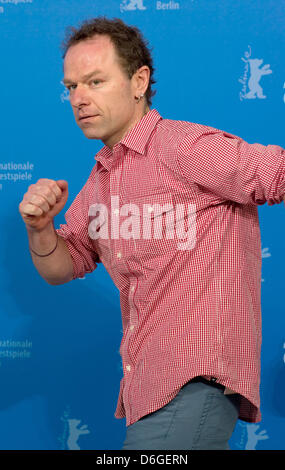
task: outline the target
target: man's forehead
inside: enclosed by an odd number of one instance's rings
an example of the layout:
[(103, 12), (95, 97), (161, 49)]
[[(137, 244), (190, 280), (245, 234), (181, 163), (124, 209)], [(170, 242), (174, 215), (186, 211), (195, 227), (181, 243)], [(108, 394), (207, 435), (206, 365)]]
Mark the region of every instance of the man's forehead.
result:
[(70, 46), (66, 53), (65, 60), (64, 62), (69, 62), (69, 58), (73, 60), (78, 57), (83, 57), (84, 55), (89, 56), (98, 56), (102, 55), (105, 57), (110, 55), (111, 56), (115, 55), (115, 49), (113, 44), (109, 36), (103, 35), (97, 35), (97, 36), (80, 41)]
[(70, 70), (74, 70), (75, 68), (83, 73), (87, 73), (93, 69), (106, 69), (106, 66), (116, 63), (118, 64), (117, 55), (113, 44), (108, 36), (96, 36), (96, 37), (79, 42), (73, 45), (68, 49), (65, 57), (63, 66), (64, 70), (64, 74), (69, 74)]

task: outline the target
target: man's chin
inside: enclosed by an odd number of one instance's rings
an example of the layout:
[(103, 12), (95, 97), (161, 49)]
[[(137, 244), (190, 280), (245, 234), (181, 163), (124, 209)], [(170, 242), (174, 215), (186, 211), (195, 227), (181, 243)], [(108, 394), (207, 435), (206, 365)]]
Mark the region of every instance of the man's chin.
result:
[(101, 140), (102, 137), (101, 137), (99, 133), (94, 131), (94, 130), (86, 128), (82, 129), (81, 127), (81, 129), (86, 138), (91, 139), (97, 139)]

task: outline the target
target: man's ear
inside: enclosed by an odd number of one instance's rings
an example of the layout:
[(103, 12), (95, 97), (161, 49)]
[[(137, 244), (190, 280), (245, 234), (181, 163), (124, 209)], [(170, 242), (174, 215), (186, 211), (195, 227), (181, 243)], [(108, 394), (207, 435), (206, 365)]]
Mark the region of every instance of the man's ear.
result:
[(150, 70), (148, 66), (141, 66), (135, 73), (132, 78), (136, 95), (140, 95), (145, 93), (147, 89), (149, 84), (150, 74)]

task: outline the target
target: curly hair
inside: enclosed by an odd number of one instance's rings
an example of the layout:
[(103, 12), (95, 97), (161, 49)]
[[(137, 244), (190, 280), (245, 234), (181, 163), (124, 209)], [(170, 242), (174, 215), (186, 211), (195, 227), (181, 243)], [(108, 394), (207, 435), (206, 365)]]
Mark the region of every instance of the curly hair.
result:
[(78, 28), (71, 26), (66, 29), (65, 38), (62, 43), (61, 47), (63, 51), (63, 59), (64, 59), (68, 49), (72, 46), (82, 41), (93, 38), (96, 35), (108, 35), (114, 46), (118, 56), (119, 62), (123, 70), (130, 79), (139, 68), (145, 65), (149, 67), (150, 71), (150, 77), (148, 86), (145, 95), (148, 105), (151, 105), (152, 99), (156, 92), (152, 90), (152, 85), (156, 82), (153, 77), (154, 70), (153, 66), (153, 62), (148, 44), (137, 27), (128, 25), (118, 18), (109, 19), (103, 16), (84, 21)]

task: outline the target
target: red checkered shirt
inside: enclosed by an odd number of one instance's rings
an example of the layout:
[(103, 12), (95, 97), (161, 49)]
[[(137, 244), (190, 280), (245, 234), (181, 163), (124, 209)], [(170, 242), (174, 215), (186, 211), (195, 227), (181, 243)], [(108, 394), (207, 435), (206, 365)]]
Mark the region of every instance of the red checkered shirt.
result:
[[(123, 370), (115, 418), (125, 418), (127, 426), (170, 402), (185, 383), (195, 376), (216, 377), (219, 383), (242, 396), (239, 419), (250, 422), (257, 422), (261, 420), (260, 405), (261, 291), (261, 246), (258, 213), (258, 205), (281, 203), (285, 192), (285, 149), (274, 145), (249, 144), (239, 137), (224, 131), (196, 123), (163, 119), (156, 109), (151, 109), (112, 150), (105, 145), (95, 156), (97, 160), (86, 183), (65, 214), (66, 224), (61, 224), (57, 232), (66, 242), (73, 261), (74, 279), (93, 271), (101, 261), (119, 290), (123, 332), (120, 348)], [(155, 225), (162, 228), (157, 237), (152, 233), (146, 238), (144, 230), (155, 230)], [(96, 204), (101, 204), (104, 210), (95, 212)], [(184, 239), (176, 228), (184, 229)]]

